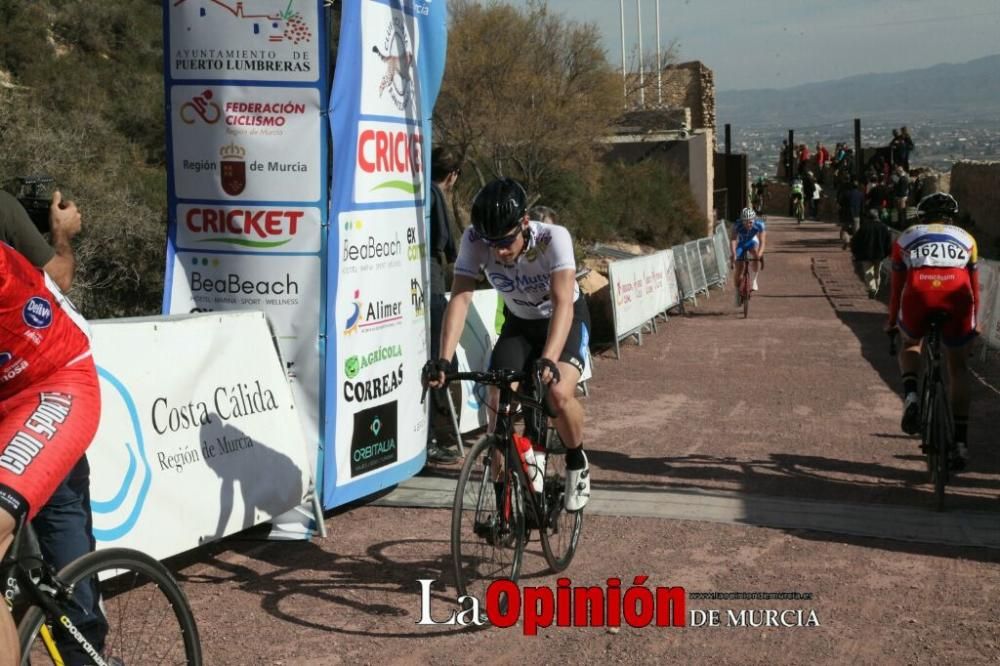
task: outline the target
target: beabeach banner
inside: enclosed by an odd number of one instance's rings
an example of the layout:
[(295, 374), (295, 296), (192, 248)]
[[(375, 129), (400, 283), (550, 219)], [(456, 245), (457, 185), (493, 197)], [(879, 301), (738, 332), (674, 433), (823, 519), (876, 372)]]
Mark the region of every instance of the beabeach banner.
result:
[(429, 193), (430, 116), (443, 72), (446, 43), (445, 0), (359, 0), (343, 3), (336, 69), (329, 110), (333, 150), (330, 217), (330, 267), (327, 284), (328, 343), (325, 441), (330, 442), (320, 474), (324, 508), (331, 508), (372, 493), (410, 477), (424, 465), (428, 408), (421, 404), (420, 371), (427, 358), (429, 299), (425, 299), (429, 266), (425, 250)]

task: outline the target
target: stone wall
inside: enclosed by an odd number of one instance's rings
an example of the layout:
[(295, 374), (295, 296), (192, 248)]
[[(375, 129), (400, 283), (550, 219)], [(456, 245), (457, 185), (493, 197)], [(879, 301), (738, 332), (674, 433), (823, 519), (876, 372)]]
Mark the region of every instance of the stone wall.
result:
[(687, 143), (689, 150), (689, 186), (699, 209), (705, 217), (706, 231), (704, 235), (711, 235), (714, 227), (713, 193), (714, 173), (714, 137), (711, 129), (707, 129), (696, 132)]
[(952, 167), (950, 179), (950, 193), (958, 200), (960, 212), (969, 214), (976, 224), (972, 232), (979, 244), (981, 254), (991, 258), (1000, 258), (1000, 162), (986, 162), (960, 161)]
[(691, 129), (716, 128), (715, 112), (715, 97), (713, 72), (698, 60), (665, 67), (662, 76), (662, 94), (664, 104), (669, 107), (687, 107), (691, 109)]

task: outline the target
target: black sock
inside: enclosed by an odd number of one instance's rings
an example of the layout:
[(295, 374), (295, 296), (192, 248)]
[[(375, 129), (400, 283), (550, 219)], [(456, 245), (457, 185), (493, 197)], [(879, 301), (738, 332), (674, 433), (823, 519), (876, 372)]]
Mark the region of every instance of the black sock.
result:
[(918, 384), (916, 373), (906, 373), (902, 375), (904, 393), (904, 397), (910, 393), (916, 393)]
[(968, 416), (956, 416), (954, 418), (955, 434), (955, 441), (957, 442), (968, 443), (967, 435), (968, 425)]
[(567, 448), (566, 457), (566, 466), (567, 470), (579, 470), (585, 468), (585, 457), (583, 451), (583, 446), (582, 444), (577, 448)]

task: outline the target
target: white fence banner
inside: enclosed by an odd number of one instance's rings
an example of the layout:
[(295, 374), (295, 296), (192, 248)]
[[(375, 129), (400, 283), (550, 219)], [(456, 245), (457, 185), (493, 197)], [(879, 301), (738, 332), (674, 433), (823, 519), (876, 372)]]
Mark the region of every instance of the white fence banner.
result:
[(695, 293), (708, 292), (708, 282), (705, 273), (701, 257), (698, 241), (690, 241), (684, 244), (684, 250), (687, 260), (692, 280), (692, 286)]
[(665, 310), (672, 308), (680, 304), (681, 300), (680, 290), (677, 280), (674, 255), (671, 250), (663, 250), (655, 254), (663, 262), (665, 278), (666, 305)]
[(670, 307), (664, 259), (657, 253), (626, 260), (613, 261), (608, 264), (609, 287), (611, 291), (611, 298), (616, 337), (620, 338), (635, 330)]
[(93, 345), (102, 391), (101, 422), (89, 451), (94, 532), (99, 547), (134, 547), (161, 559), (264, 522), (306, 502), (312, 476), (306, 441), (284, 370), (263, 313), (247, 312), (93, 321)]
[[(498, 337), (497, 323), (498, 303), (498, 293), (493, 289), (475, 290), (456, 355), (459, 370), (464, 372), (473, 371), (482, 371), (488, 368), (493, 347)], [(462, 399), (459, 417), (461, 432), (469, 432), (486, 424), (487, 414), (485, 403), (486, 387), (477, 387), (474, 382), (462, 382)]]
[(675, 274), (680, 293), (683, 299), (695, 298), (695, 288), (684, 245), (673, 246), (671, 250), (674, 259), (675, 269)]

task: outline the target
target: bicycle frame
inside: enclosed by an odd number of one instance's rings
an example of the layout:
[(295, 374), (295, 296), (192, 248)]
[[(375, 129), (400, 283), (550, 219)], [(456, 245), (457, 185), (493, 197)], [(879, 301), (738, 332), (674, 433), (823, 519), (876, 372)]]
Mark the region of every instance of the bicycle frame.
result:
[[(446, 373), (446, 381), (461, 380), (470, 380), (483, 384), (494, 385), (500, 389), (493, 435), (504, 443), (504, 451), (503, 468), (499, 466), (499, 461), (492, 461), (494, 477), (494, 482), (501, 480), (504, 469), (509, 469), (519, 476), (524, 489), (531, 489), (532, 485), (521, 465), (521, 458), (513, 439), (514, 430), (513, 417), (515, 400), (523, 407), (545, 415), (546, 411), (542, 401), (514, 390), (511, 384), (528, 380), (527, 373), (502, 369), (488, 372), (468, 372)], [(526, 492), (527, 502), (536, 520), (541, 524), (545, 514), (544, 495), (541, 504), (532, 492)], [(503, 519), (509, 519), (510, 501), (510, 487), (505, 485), (506, 489), (504, 498), (505, 509)], [(529, 419), (529, 414), (525, 414), (525, 419)]]
[[(107, 666), (107, 662), (101, 657), (64, 612), (65, 604), (72, 603), (73, 587), (62, 582), (52, 567), (43, 560), (37, 538), (31, 525), (22, 517), (7, 555), (0, 564), (0, 580), (9, 581), (13, 578), (17, 587), (16, 591), (4, 589), (6, 602), (12, 608), (15, 600), (21, 596), (31, 605), (41, 607), (47, 617), (56, 619), (78, 643), (83, 651), (93, 659), (96, 666)], [(64, 663), (48, 625), (43, 625), (41, 629), (42, 640), (54, 663)]]

